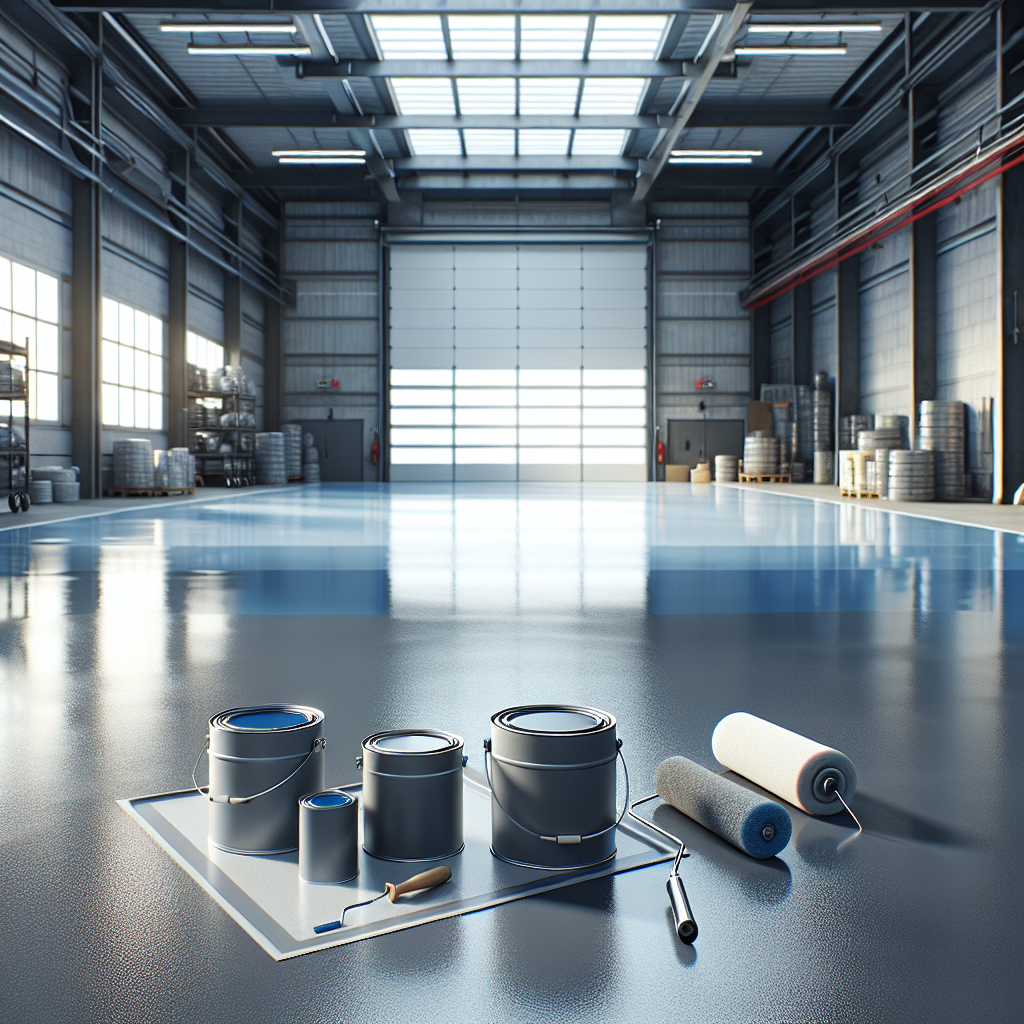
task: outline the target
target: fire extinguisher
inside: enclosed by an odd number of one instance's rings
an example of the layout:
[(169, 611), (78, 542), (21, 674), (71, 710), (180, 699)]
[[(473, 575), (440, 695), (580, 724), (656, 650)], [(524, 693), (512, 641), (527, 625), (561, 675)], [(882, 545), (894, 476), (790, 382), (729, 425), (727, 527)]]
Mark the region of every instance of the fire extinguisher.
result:
[(665, 449), (664, 444), (660, 438), (660, 427), (656, 427), (656, 460), (659, 465), (664, 464), (665, 458)]
[(378, 429), (375, 427), (374, 438), (371, 447), (371, 457), (373, 465), (377, 465), (379, 461), (379, 448)]

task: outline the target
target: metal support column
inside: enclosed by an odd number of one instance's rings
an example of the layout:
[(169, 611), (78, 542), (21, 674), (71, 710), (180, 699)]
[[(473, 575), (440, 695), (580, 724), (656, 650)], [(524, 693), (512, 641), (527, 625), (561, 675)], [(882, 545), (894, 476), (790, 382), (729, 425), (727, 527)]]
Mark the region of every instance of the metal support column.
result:
[[(72, 458), (80, 470), (81, 497), (93, 499), (101, 496), (102, 411), (100, 385), (101, 375), (100, 360), (102, 323), (101, 243), (102, 203), (100, 187), (93, 181), (74, 178), (72, 182)], [(73, 76), (76, 91), (90, 100), (87, 115), (90, 132), (96, 139), (102, 135), (102, 67), (99, 62), (83, 60)], [(78, 157), (96, 175), (100, 173), (99, 159), (94, 155), (83, 152)], [(98, 21), (98, 32), (102, 32), (102, 21)]]
[[(170, 447), (186, 446), (188, 439), (187, 429), (188, 385), (186, 367), (186, 337), (188, 329), (189, 267), (189, 244), (172, 237), (169, 242), (167, 367), (168, 377), (168, 438)], [(189, 153), (178, 151), (171, 155), (171, 193), (181, 204), (187, 204), (187, 198), (190, 164)], [(171, 214), (171, 219), (177, 229), (187, 235), (189, 230), (187, 222)]]
[[(225, 365), (241, 366), (242, 332), (241, 276), (225, 273), (224, 297)], [(226, 210), (227, 233), (229, 238), (237, 244), (241, 244), (243, 206), (240, 199), (235, 199)], [(234, 259), (230, 262), (241, 270), (240, 261)]]
[[(840, 437), (839, 425), (842, 417), (858, 413), (860, 403), (861, 369), (860, 302), (859, 294), (860, 272), (860, 257), (855, 255), (842, 261), (837, 267), (836, 282), (837, 351), (836, 398), (836, 438)], [(835, 164), (837, 216), (841, 216), (846, 209), (857, 202), (857, 190), (840, 195), (839, 183), (846, 180), (855, 168), (858, 157), (842, 153)]]
[[(264, 382), (264, 430), (279, 431), (284, 418), (284, 404), (283, 305), (269, 300), (266, 304), (265, 321)], [(279, 212), (280, 230), (267, 236), (265, 246), (277, 254), (281, 277), (284, 272), (283, 252), (284, 216), (285, 211), (283, 204)]]

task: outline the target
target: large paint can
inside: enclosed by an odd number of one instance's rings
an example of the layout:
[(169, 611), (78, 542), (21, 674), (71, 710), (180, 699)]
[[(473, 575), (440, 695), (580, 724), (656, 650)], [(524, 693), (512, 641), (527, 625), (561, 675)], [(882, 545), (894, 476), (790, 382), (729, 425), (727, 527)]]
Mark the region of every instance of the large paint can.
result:
[(350, 794), (340, 789), (330, 789), (304, 796), (299, 803), (299, 877), (304, 881), (318, 883), (338, 883), (350, 880), (358, 875), (358, 801)]
[(275, 854), (298, 849), (298, 803), (303, 795), (324, 789), (324, 714), (316, 709), (294, 705), (277, 704), (231, 709), (214, 716), (209, 723), (209, 842), (215, 847), (232, 853)]
[(399, 861), (421, 861), (442, 859), (459, 853), (464, 846), (463, 825), (464, 742), (459, 736), (439, 730), (419, 729), (375, 733), (362, 742), (362, 755), (357, 761), (363, 780), (363, 848), (374, 857)]
[(491, 738), (483, 744), (489, 755), (488, 775), (491, 787), (492, 853), (504, 861), (531, 867), (566, 870), (590, 866), (610, 859), (616, 853), (616, 760), (621, 743), (616, 738), (616, 721), (610, 714), (593, 708), (562, 705), (535, 705), (510, 708), (491, 717)]

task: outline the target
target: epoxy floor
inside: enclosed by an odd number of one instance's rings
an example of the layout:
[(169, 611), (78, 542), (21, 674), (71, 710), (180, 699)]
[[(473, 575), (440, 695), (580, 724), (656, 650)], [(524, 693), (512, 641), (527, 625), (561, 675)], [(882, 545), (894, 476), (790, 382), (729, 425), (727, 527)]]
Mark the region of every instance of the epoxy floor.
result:
[[(599, 485), (323, 486), (9, 530), (0, 534), (0, 1020), (31, 1021), (1007, 1021), (1023, 1020), (1020, 853), (1024, 832), (1021, 672), (1024, 667), (1024, 536), (728, 488)], [(692, 852), (683, 875), (701, 935), (691, 949), (673, 936), (662, 866), (276, 964), (116, 807), (117, 798), (186, 787), (211, 714), (232, 706), (282, 700), (311, 704), (326, 711), (329, 783), (355, 782), (359, 740), (376, 729), (427, 724), (460, 733), (477, 768), (491, 713), (521, 702), (591, 703), (616, 715), (637, 796), (663, 758), (680, 752), (713, 767), (710, 732), (724, 714), (745, 709), (844, 750), (859, 768), (858, 809), (868, 832), (839, 850), (851, 823), (794, 816), (796, 835), (777, 863), (755, 862), (672, 811), (657, 820), (680, 829)]]

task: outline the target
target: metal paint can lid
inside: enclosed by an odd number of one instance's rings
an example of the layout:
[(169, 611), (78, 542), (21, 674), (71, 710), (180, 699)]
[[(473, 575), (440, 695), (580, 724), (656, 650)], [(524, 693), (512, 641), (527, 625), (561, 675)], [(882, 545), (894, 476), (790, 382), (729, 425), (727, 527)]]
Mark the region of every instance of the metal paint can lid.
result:
[(491, 719), (491, 750), (495, 758), (524, 766), (586, 766), (606, 763), (616, 756), (616, 721), (609, 713), (590, 707), (551, 704), (518, 706), (498, 712)]
[(507, 728), (537, 733), (553, 734), (580, 733), (606, 727), (608, 717), (599, 712), (589, 710), (566, 707), (524, 707), (510, 710), (499, 716), (501, 725)]
[(337, 789), (332, 789), (304, 796), (299, 803), (303, 806), (316, 809), (330, 809), (355, 803), (355, 798), (348, 793)]
[(268, 732), (300, 727), (310, 723), (313, 719), (307, 712), (281, 708), (253, 708), (232, 712), (226, 712), (219, 718), (221, 727), (238, 730)]
[(209, 722), (210, 756), (252, 758), (285, 757), (303, 757), (309, 753), (315, 740), (324, 736), (324, 713), (314, 708), (290, 704), (269, 704), (228, 709), (212, 717)]
[(442, 730), (426, 729), (381, 731), (368, 737), (362, 742), (364, 770), (394, 775), (427, 775), (461, 768), (464, 743), (461, 737)]

